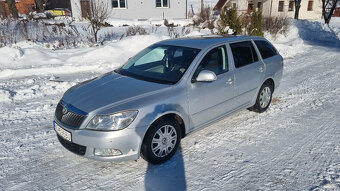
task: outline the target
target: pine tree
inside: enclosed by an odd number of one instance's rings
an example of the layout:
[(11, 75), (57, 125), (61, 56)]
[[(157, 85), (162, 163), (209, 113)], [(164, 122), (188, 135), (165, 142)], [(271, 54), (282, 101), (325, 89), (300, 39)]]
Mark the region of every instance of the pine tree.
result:
[(252, 13), (251, 18), (251, 23), (249, 28), (248, 29), (248, 34), (252, 36), (263, 36), (264, 34), (262, 28), (262, 14), (261, 10), (257, 11), (255, 9)]
[(9, 10), (13, 18), (17, 18), (15, 19), (19, 18), (18, 13), (18, 11), (15, 4), (15, 0), (7, 0)]
[(230, 8), (232, 9), (224, 9), (221, 11), (220, 18), (218, 22), (218, 28), (217, 26), (218, 32), (218, 34), (228, 34), (228, 31), (225, 31), (225, 28), (228, 27), (233, 30), (234, 33), (238, 34), (242, 33), (242, 25), (241, 21), (239, 17), (236, 9)]

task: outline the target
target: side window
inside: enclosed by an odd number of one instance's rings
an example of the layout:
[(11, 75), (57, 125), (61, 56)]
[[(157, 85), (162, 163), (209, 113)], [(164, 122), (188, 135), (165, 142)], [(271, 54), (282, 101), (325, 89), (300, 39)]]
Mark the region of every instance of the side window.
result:
[(156, 7), (159, 8), (168, 8), (169, 6), (168, 0), (156, 0)]
[(263, 59), (265, 59), (271, 57), (278, 54), (277, 53), (277, 52), (273, 46), (269, 43), (265, 41), (261, 40), (256, 40), (254, 41)]
[(228, 63), (226, 51), (226, 47), (224, 46), (219, 46), (221, 47), (217, 47), (211, 50), (205, 55), (200, 64), (196, 72), (196, 76), (200, 71), (204, 70), (208, 70), (212, 71), (217, 75), (224, 73), (228, 71)]
[(122, 8), (126, 8), (126, 0), (112, 0), (112, 8), (117, 9)]
[(237, 68), (253, 63), (258, 61), (258, 57), (256, 52), (251, 42), (250, 41), (246, 41), (242, 42), (234, 43), (230, 44), (234, 60), (235, 66)]

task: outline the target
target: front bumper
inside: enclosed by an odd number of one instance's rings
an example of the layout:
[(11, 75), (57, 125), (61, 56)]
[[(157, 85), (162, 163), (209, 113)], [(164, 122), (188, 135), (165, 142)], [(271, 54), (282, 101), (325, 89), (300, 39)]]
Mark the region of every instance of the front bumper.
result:
[[(125, 128), (125, 129), (117, 131), (98, 131), (83, 129), (77, 129), (77, 130), (66, 127), (56, 120), (53, 122), (56, 123), (65, 130), (71, 133), (72, 141), (70, 142), (64, 139), (58, 135), (61, 143), (65, 148), (74, 153), (82, 155), (84, 157), (96, 160), (107, 161), (137, 160), (140, 156), (140, 149), (142, 142), (143, 136), (146, 130), (146, 127)], [(95, 148), (111, 148), (120, 150), (122, 154), (117, 156), (100, 156), (94, 155)], [(85, 148), (85, 152), (82, 153), (74, 152)], [(55, 124), (54, 127), (55, 130)]]

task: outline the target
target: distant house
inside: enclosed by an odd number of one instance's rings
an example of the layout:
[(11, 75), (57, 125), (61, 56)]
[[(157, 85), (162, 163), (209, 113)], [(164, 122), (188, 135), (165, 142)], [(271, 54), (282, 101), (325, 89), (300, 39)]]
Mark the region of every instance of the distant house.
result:
[[(32, 11), (35, 10), (35, 1), (33, 0), (16, 0), (16, 5), (19, 14), (27, 14)], [(0, 0), (0, 17), (6, 17), (10, 15), (10, 14), (6, 0)]]
[[(126, 19), (147, 19), (154, 18), (167, 19), (186, 18), (187, 14), (187, 0), (102, 0), (102, 2), (106, 3), (109, 8), (112, 9), (111, 18)], [(72, 16), (77, 20), (81, 20), (87, 13), (89, 5), (89, 0), (71, 0)]]
[[(33, 11), (34, 11), (38, 10), (36, 5), (35, 0), (16, 0), (16, 6), (18, 10), (19, 14), (27, 14)], [(70, 0), (48, 0), (45, 6), (45, 10), (53, 9), (58, 8), (64, 8), (71, 9), (71, 5)], [(6, 0), (0, 0), (0, 17), (8, 17), (10, 14)]]
[[(238, 12), (243, 13), (249, 13), (256, 9), (261, 9), (264, 17), (270, 17), (268, 16), (279, 17), (287, 17), (294, 18), (295, 8), (295, 4), (294, 0), (219, 0), (214, 8), (215, 12), (220, 12), (224, 8), (235, 8)], [(322, 4), (321, 0), (302, 0), (300, 9), (299, 14), (299, 19), (322, 19)]]

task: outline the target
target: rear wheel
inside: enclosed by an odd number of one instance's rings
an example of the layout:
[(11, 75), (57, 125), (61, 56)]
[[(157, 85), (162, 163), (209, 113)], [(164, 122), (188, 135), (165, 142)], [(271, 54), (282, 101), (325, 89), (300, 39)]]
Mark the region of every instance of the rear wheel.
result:
[(162, 163), (168, 160), (174, 155), (177, 150), (178, 146), (180, 142), (181, 135), (180, 128), (179, 124), (174, 120), (166, 119), (161, 119), (152, 124), (145, 136), (142, 144), (141, 153), (142, 157), (147, 161), (154, 164)]
[(266, 81), (262, 86), (260, 89), (259, 93), (257, 97), (255, 105), (252, 108), (252, 110), (257, 112), (261, 113), (267, 110), (271, 102), (272, 98), (273, 88), (272, 84), (268, 81)]

